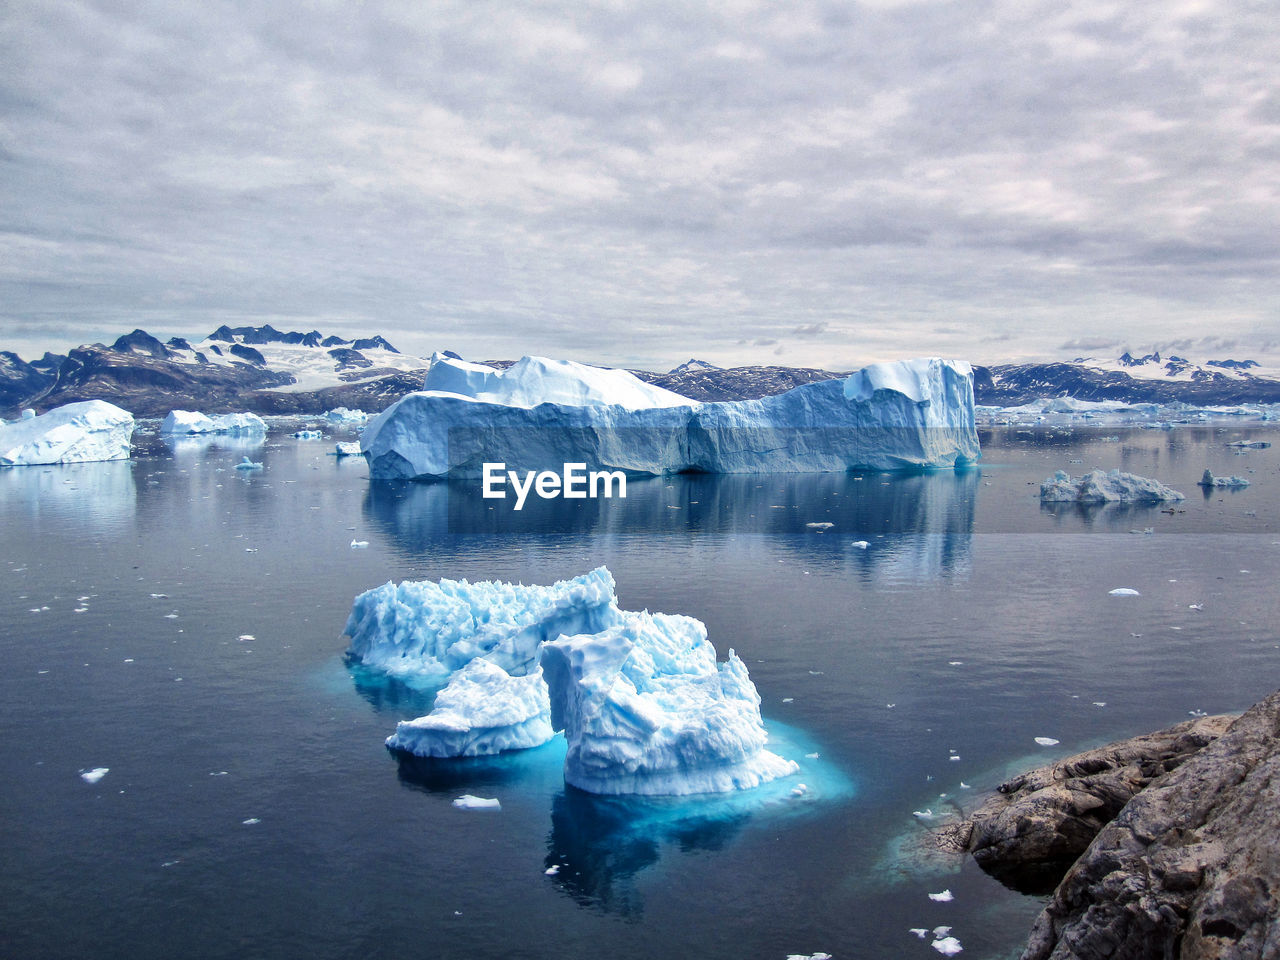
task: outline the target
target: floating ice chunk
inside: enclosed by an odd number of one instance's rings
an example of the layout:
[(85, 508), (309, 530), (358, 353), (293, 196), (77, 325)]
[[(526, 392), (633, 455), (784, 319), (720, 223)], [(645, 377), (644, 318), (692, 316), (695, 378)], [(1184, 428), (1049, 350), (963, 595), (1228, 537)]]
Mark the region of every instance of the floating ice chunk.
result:
[(869, 546), (868, 541), (862, 540), (852, 541), (851, 546), (854, 548), (866, 550)]
[(814, 752), (812, 753), (805, 754), (805, 759), (813, 759), (815, 760), (820, 758), (820, 753)]
[(366, 665), (396, 676), (444, 679), (481, 655), (513, 675), (527, 674), (536, 666), (543, 641), (565, 634), (594, 633), (617, 621), (619, 614), (614, 602), (614, 579), (606, 568), (601, 567), (589, 573), (548, 586), (527, 586), (491, 581), (471, 583), (465, 580), (407, 581), (397, 585), (389, 583), (356, 596), (344, 631), (350, 639), (349, 654)]
[(928, 894), (929, 900), (937, 902), (949, 902), (954, 900), (954, 896), (949, 889), (945, 889), (938, 893), (932, 893)]
[(1254, 448), (1263, 449), (1271, 447), (1271, 443), (1267, 441), (1257, 441), (1238, 440), (1226, 443), (1228, 447), (1242, 448)]
[(949, 936), (933, 940), (930, 945), (940, 953), (946, 956), (952, 956), (961, 952), (963, 949), (959, 940), (954, 937)]
[(541, 663), (549, 690), (552, 727), (563, 730), (568, 744), (564, 780), (581, 789), (600, 794), (680, 795), (746, 789), (798, 771), (798, 765), (764, 749), (767, 738), (759, 710), (760, 698), (743, 662), (730, 649), (727, 661), (719, 664), (702, 622), (684, 616), (620, 611), (615, 624), (591, 635), (563, 636), (542, 645)]
[(237, 639), (241, 642), (247, 642), (255, 640), (254, 635), (246, 634), (242, 634), (244, 635), (239, 635)]
[(452, 805), (457, 808), (469, 810), (500, 810), (501, 806), (499, 800), (495, 798), (481, 798), (473, 795), (466, 794), (453, 800)]
[(962, 789), (971, 789), (970, 785), (960, 780), (959, 787)]
[(807, 384), (778, 395), (756, 400), (702, 404), (647, 385), (629, 374), (528, 356), (504, 372), (436, 357), (421, 391), (406, 395), (369, 423), (361, 441), (374, 480), (481, 476), (483, 462), (505, 462), (509, 468), (560, 470), (565, 462), (583, 462), (586, 468), (657, 474), (694, 470), (721, 473), (788, 472), (842, 472), (854, 467), (887, 470), (963, 465), (979, 457), (972, 396), (972, 370), (967, 363), (932, 358), (874, 365), (846, 379)]
[(947, 936), (953, 928), (950, 926), (935, 926), (932, 931), (933, 936), (938, 938)]
[(249, 818), (242, 821), (242, 825), (255, 825), (261, 822), (260, 818), (252, 817), (254, 818)]
[(907, 932), (914, 934), (920, 939), (924, 939), (928, 936), (929, 932), (926, 928), (910, 928)]
[(1193, 603), (1188, 605), (1188, 609), (1199, 611), (1203, 611), (1203, 603)]
[(1057, 739), (1046, 737), (1035, 737), (1034, 740), (1038, 745), (1047, 747), (1057, 745), (1061, 742)]
[(98, 782), (109, 772), (109, 768), (103, 767), (99, 767), (80, 773), (81, 779), (87, 783), (94, 784)]
[(1188, 715), (1194, 717), (1204, 717), (1208, 715), (1204, 710), (1196, 709), (1188, 711)]
[(421, 756), (440, 758), (489, 755), (541, 745), (553, 737), (547, 688), (540, 669), (524, 676), (510, 676), (502, 667), (483, 659), (474, 659), (438, 693), (431, 713), (423, 717), (398, 723), (395, 734), (386, 740), (387, 747)]
[(354, 549), (365, 548), (369, 547), (369, 542), (360, 540), (352, 539), (349, 546)]
[(1115, 596), (1138, 596), (1141, 594), (1135, 589), (1123, 587), (1110, 590), (1108, 595)]
[(351, 441), (340, 441), (335, 444), (335, 455), (339, 457), (358, 457), (362, 455), (359, 442)]
[(835, 525), (831, 522), (809, 522), (805, 524), (807, 529), (823, 532), (830, 529)]
[(235, 436), (258, 436), (267, 434), (267, 425), (258, 415), (251, 413), (231, 413), (211, 417), (202, 413), (180, 410), (172, 410), (164, 419), (159, 430), (159, 434), (172, 436), (223, 434)]
[(313, 440), (321, 439), (322, 435), (321, 431), (317, 430), (310, 430), (304, 429), (293, 432), (292, 437), (296, 439)]
[(798, 797), (804, 796), (808, 791), (807, 784), (801, 783), (795, 786), (791, 791), (791, 796)]
[(922, 811), (913, 811), (912, 815), (920, 819), (932, 819), (935, 815), (930, 807)]
[(544, 871), (544, 875), (553, 876), (559, 873), (560, 868), (560, 864), (553, 864)]
[(1207, 467), (1197, 485), (1207, 488), (1243, 488), (1250, 485), (1250, 480), (1237, 476), (1214, 476)]
[(1119, 501), (1128, 502), (1157, 502), (1183, 500), (1185, 495), (1155, 480), (1115, 470), (1108, 472), (1096, 469), (1076, 480), (1064, 471), (1057, 471), (1055, 475), (1042, 483), (1040, 497), (1042, 502), (1065, 502), (1094, 503)]
[(832, 955), (824, 952), (812, 953), (814, 954), (804, 955), (792, 954), (788, 955), (787, 960), (832, 960)]
[(42, 465), (127, 459), (130, 453), (130, 443), (135, 424), (132, 414), (114, 405), (101, 400), (91, 400), (63, 405), (40, 415), (9, 423), (0, 420), (0, 466)]
[(253, 462), (248, 456), (244, 456), (241, 461), (235, 465), (235, 469), (248, 471), (251, 470), (259, 470), (263, 469), (263, 462)]
[(348, 408), (343, 406), (328, 410), (324, 414), (324, 418), (331, 423), (361, 423), (369, 419), (369, 414), (361, 410)]

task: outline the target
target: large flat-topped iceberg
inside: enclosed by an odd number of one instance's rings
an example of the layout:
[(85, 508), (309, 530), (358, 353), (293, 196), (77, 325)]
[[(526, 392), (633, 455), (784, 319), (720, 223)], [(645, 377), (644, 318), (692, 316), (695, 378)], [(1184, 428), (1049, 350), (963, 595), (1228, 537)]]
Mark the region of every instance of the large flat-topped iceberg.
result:
[(12, 423), (0, 422), (0, 466), (53, 464), (129, 459), (131, 439), (135, 423), (131, 413), (100, 399), (62, 405), (39, 416), (27, 417)]
[(622, 611), (615, 605), (613, 577), (604, 568), (545, 587), (493, 582), (450, 581), (390, 584), (357, 596), (347, 626), (352, 657), (398, 677), (444, 682), (428, 715), (399, 723), (386, 746), (417, 756), (435, 758), (476, 757), (538, 746), (562, 730), (569, 744), (565, 765), (565, 781), (593, 793), (668, 795), (721, 792), (749, 788), (796, 772), (795, 764), (766, 750), (767, 737), (759, 709), (760, 699), (742, 661), (730, 650), (728, 662), (719, 663), (702, 623), (689, 617)]
[[(374, 479), (479, 478), (485, 463), (503, 462), (509, 470), (558, 470), (566, 463), (583, 463), (588, 470), (607, 469), (642, 475), (695, 471), (715, 473), (828, 472), (854, 469), (895, 470), (958, 466), (977, 460), (979, 448), (975, 426), (971, 368), (967, 363), (932, 358), (874, 365), (843, 379), (807, 384), (779, 395), (749, 401), (699, 403), (655, 390), (628, 374), (527, 357), (505, 372), (452, 360), (433, 365), (427, 379), (428, 390), (406, 395), (370, 423), (361, 440)], [(633, 380), (625, 392), (610, 385)]]
[(591, 793), (607, 794), (680, 795), (747, 789), (795, 772), (797, 765), (766, 750), (767, 737), (759, 711), (760, 698), (743, 662), (730, 649), (728, 662), (719, 664), (703, 623), (690, 617), (624, 612), (621, 621), (603, 632), (551, 640), (543, 645), (541, 661), (549, 692), (552, 727), (564, 731), (568, 746), (565, 767), (565, 782)]
[(233, 413), (211, 416), (199, 412), (180, 410), (172, 410), (162, 421), (159, 431), (161, 435), (173, 436), (223, 434), (237, 436), (265, 435), (268, 426), (258, 415), (251, 413)]

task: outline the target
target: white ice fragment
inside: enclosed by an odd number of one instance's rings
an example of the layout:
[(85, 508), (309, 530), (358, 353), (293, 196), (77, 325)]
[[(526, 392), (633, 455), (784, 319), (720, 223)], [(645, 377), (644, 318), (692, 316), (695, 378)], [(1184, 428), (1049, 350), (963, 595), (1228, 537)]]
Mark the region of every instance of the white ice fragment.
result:
[(805, 524), (807, 529), (823, 532), (830, 529), (835, 525), (831, 522), (809, 522)]
[(457, 808), (469, 810), (500, 810), (501, 806), (499, 800), (495, 798), (481, 798), (469, 794), (453, 799), (452, 805)]
[(259, 470), (263, 469), (263, 462), (253, 462), (248, 456), (244, 456), (241, 461), (235, 465), (235, 469), (247, 471), (254, 470)]
[(937, 893), (932, 893), (928, 894), (929, 900), (937, 902), (949, 902), (954, 900), (954, 896), (949, 888)]
[(860, 549), (866, 550), (869, 546), (868, 541), (862, 540), (852, 541), (851, 546), (855, 548)]
[(87, 771), (81, 772), (80, 776), (82, 780), (88, 783), (93, 784), (99, 781), (109, 772), (109, 768), (103, 767), (98, 767)]
[(1188, 605), (1188, 609), (1199, 611), (1203, 611), (1203, 603), (1193, 603)]
[(913, 934), (923, 940), (928, 936), (929, 932), (926, 928), (909, 928), (908, 932)]
[(1136, 589), (1124, 587), (1109, 590), (1109, 595), (1114, 596), (1138, 596), (1141, 594)]
[(1037, 744), (1041, 746), (1053, 746), (1058, 745), (1060, 740), (1048, 737), (1035, 737), (1034, 739)]
[(812, 953), (814, 954), (804, 955), (792, 954), (788, 955), (787, 960), (832, 960), (832, 955), (824, 952)]
[(238, 636), (238, 641), (243, 642), (247, 642), (254, 641), (255, 639), (254, 635), (247, 634), (243, 634)]
[(1095, 701), (1091, 703), (1096, 707), (1106, 707), (1106, 702)]
[(820, 753), (816, 752), (805, 754), (806, 759), (816, 759), (820, 758)]
[(934, 814), (931, 808), (927, 808), (922, 811), (913, 811), (912, 815), (920, 819), (933, 819)]
[(1156, 502), (1185, 499), (1184, 495), (1155, 480), (1115, 470), (1108, 472), (1096, 469), (1077, 480), (1064, 471), (1059, 471), (1041, 484), (1040, 499), (1045, 502), (1075, 502), (1079, 503), (1124, 502)]
[(808, 792), (808, 788), (806, 784), (800, 783), (795, 786), (791, 791), (791, 795), (797, 797), (803, 796)]
[(350, 548), (367, 548), (370, 542), (352, 539), (350, 543)]
[(965, 662), (957, 660), (947, 662), (949, 666), (961, 666)]
[(971, 789), (970, 785), (962, 781), (960, 781), (959, 785), (961, 789)]
[(933, 940), (930, 945), (940, 953), (946, 956), (952, 956), (962, 951), (962, 947), (959, 941), (954, 937), (949, 936)]
[(1196, 709), (1188, 711), (1188, 715), (1194, 717), (1204, 717), (1208, 715), (1204, 710)]
[(786, 697), (781, 700), (782, 703), (789, 703), (794, 702), (794, 698), (790, 697)]
[(951, 761), (957, 761), (961, 760), (961, 756), (953, 754), (947, 758)]
[(261, 822), (260, 818), (253, 817), (255, 818), (249, 818), (242, 821), (242, 825), (255, 825)]

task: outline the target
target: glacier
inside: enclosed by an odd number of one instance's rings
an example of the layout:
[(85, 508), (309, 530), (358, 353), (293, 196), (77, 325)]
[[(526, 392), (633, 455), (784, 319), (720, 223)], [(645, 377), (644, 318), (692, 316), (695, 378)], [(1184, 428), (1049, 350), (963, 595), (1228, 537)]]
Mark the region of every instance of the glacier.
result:
[(558, 469), (565, 463), (584, 463), (587, 469), (621, 470), (629, 474), (808, 472), (916, 469), (966, 465), (979, 457), (970, 366), (964, 362), (930, 358), (871, 365), (845, 378), (802, 385), (785, 393), (756, 400), (700, 403), (648, 384), (628, 372), (527, 356), (505, 371), (436, 354), (420, 391), (407, 394), (368, 424), (360, 442), (374, 480), (480, 478), (484, 463), (501, 462), (513, 470)]
[(162, 436), (172, 436), (222, 434), (238, 436), (266, 435), (267, 425), (258, 415), (251, 413), (233, 413), (211, 416), (198, 412), (172, 409), (162, 422), (159, 431)]
[(0, 466), (57, 464), (128, 459), (135, 422), (131, 413), (106, 401), (90, 400), (63, 405), (38, 416), (26, 416), (15, 422), (0, 422)]
[(1066, 502), (1089, 503), (1116, 502), (1155, 502), (1183, 500), (1186, 496), (1158, 481), (1114, 469), (1108, 472), (1096, 468), (1078, 479), (1073, 478), (1065, 471), (1060, 470), (1041, 484), (1040, 498), (1042, 502)]
[(476, 757), (538, 746), (562, 731), (568, 744), (564, 770), (565, 782), (595, 794), (688, 795), (747, 789), (797, 772), (798, 765), (769, 751), (758, 694), (741, 659), (730, 649), (727, 661), (719, 664), (703, 623), (691, 617), (619, 610), (612, 574), (602, 566), (586, 574), (547, 586), (456, 580), (389, 583), (356, 596), (347, 624), (348, 657), (408, 682), (443, 684), (428, 715), (399, 723), (386, 746), (415, 756), (437, 758)]

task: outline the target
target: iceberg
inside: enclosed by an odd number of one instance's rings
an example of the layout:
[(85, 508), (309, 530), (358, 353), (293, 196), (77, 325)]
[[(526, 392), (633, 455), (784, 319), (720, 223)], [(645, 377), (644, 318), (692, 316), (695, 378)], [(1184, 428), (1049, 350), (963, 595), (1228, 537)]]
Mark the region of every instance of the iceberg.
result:
[(1250, 481), (1246, 478), (1235, 476), (1214, 476), (1207, 467), (1198, 485), (1205, 488), (1243, 488), (1250, 485)]
[(1060, 470), (1041, 484), (1040, 500), (1044, 502), (1067, 502), (1090, 503), (1113, 502), (1155, 502), (1185, 500), (1183, 494), (1155, 480), (1115, 470), (1108, 472), (1096, 469), (1075, 480), (1066, 472)]
[(62, 405), (38, 416), (26, 417), (11, 423), (0, 422), (0, 466), (58, 464), (129, 459), (131, 439), (135, 424), (131, 413), (100, 399)]
[(978, 459), (971, 370), (967, 363), (933, 358), (872, 365), (844, 379), (806, 384), (779, 395), (747, 401), (700, 403), (645, 383), (628, 372), (527, 356), (505, 371), (436, 354), (420, 391), (406, 395), (369, 423), (360, 441), (374, 480), (480, 478), (486, 461), (519, 470), (559, 469), (565, 462), (635, 474), (660, 474), (687, 471), (716, 473), (827, 472), (854, 469), (899, 470), (963, 465)]
[(512, 676), (494, 662), (476, 658), (459, 671), (437, 695), (432, 711), (426, 716), (398, 723), (395, 734), (386, 740), (387, 747), (423, 757), (441, 758), (487, 756), (505, 751), (535, 747), (547, 742), (553, 737), (547, 687), (540, 669), (523, 676)]
[(331, 423), (364, 423), (370, 415), (362, 410), (348, 408), (343, 406), (325, 411), (324, 418)]
[(552, 727), (564, 731), (568, 746), (565, 767), (565, 782), (595, 794), (683, 795), (745, 789), (797, 772), (799, 766), (764, 749), (767, 737), (759, 711), (760, 698), (744, 664), (731, 649), (727, 661), (719, 664), (702, 622), (685, 616), (626, 612), (619, 623), (597, 634), (560, 637), (543, 644), (541, 662), (549, 691)]
[(400, 723), (385, 743), (391, 749), (429, 758), (477, 757), (538, 746), (562, 730), (568, 744), (564, 773), (566, 783), (595, 794), (687, 795), (745, 789), (797, 772), (799, 766), (765, 749), (768, 737), (759, 711), (760, 698), (743, 662), (730, 649), (727, 661), (719, 664), (703, 623), (690, 617), (619, 610), (615, 602), (613, 576), (604, 567), (549, 586), (459, 581), (389, 583), (356, 596), (346, 630), (351, 658), (409, 682), (444, 683), (428, 715)]
[(357, 457), (361, 456), (360, 446), (358, 442), (350, 441), (338, 441), (335, 445), (335, 456), (340, 458), (345, 457)]
[(546, 587), (488, 581), (473, 583), (463, 580), (390, 582), (356, 596), (344, 632), (350, 639), (348, 655), (361, 663), (402, 679), (430, 683), (444, 681), (478, 657), (484, 657), (515, 676), (530, 673), (537, 667), (542, 642), (566, 634), (599, 632), (619, 615), (614, 603), (614, 580), (608, 569), (601, 567), (586, 574)]
[(264, 435), (267, 431), (267, 426), (260, 416), (252, 413), (233, 413), (211, 416), (198, 412), (179, 410), (172, 410), (162, 421), (159, 432), (162, 436), (205, 435), (212, 434), (238, 436)]

